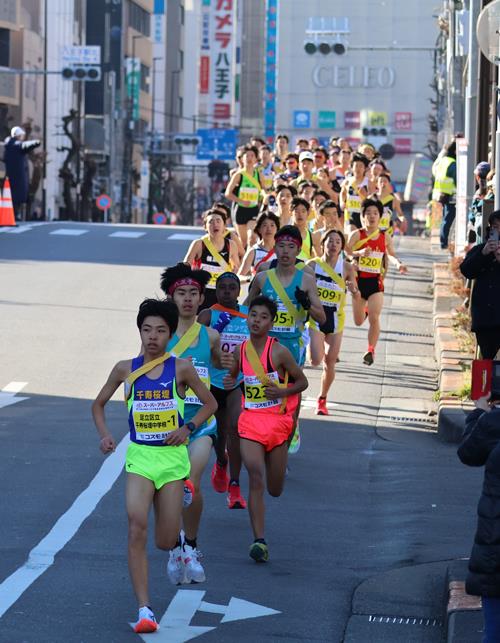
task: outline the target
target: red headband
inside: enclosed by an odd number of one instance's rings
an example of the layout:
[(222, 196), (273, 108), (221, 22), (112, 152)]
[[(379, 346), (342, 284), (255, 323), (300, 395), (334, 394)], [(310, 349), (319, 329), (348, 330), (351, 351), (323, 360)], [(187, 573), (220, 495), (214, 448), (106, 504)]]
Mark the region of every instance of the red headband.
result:
[(202, 288), (199, 282), (194, 279), (190, 277), (185, 277), (177, 279), (169, 288), (168, 291), (169, 295), (173, 295), (174, 291), (179, 287), (184, 286), (194, 286), (201, 292)]
[(282, 240), (290, 242), (292, 242), (297, 245), (298, 248), (301, 248), (302, 244), (303, 243), (296, 238), (290, 235), (284, 235), (280, 235), (277, 240), (276, 238), (276, 243), (277, 243)]

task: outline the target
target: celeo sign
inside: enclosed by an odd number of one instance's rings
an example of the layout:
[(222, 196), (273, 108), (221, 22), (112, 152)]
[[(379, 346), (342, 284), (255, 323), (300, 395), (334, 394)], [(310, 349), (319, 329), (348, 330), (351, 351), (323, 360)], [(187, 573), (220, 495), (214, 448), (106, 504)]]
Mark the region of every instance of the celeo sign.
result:
[(334, 65), (318, 65), (313, 68), (312, 76), (313, 84), (318, 88), (325, 88), (329, 87), (340, 88), (388, 89), (394, 87), (396, 76), (394, 68), (388, 66), (374, 67), (366, 65), (352, 65), (348, 66)]

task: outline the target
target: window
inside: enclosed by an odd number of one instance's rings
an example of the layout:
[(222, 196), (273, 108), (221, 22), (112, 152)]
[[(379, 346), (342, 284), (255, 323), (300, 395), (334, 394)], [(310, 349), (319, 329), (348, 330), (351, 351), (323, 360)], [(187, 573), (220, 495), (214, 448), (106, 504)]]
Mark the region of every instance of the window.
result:
[(140, 87), (141, 91), (149, 93), (150, 85), (149, 76), (150, 78), (150, 68), (142, 63), (141, 62), (140, 73)]
[(179, 50), (179, 69), (184, 69), (184, 54), (183, 50)]
[(129, 7), (129, 26), (133, 28), (140, 33), (146, 36), (150, 36), (150, 24), (151, 18), (150, 14), (141, 7), (131, 0), (129, 0), (128, 9)]
[(0, 66), (9, 67), (10, 63), (10, 31), (7, 29), (0, 28)]

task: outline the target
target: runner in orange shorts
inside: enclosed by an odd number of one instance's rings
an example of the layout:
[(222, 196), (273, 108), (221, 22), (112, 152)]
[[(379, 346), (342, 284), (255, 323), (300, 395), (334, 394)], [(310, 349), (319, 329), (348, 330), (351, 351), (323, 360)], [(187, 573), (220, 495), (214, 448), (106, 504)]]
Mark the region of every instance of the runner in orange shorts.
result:
[(238, 421), (241, 455), (249, 476), (249, 497), (248, 506), (254, 537), (250, 550), (250, 557), (257, 562), (266, 562), (269, 556), (267, 544), (264, 537), (264, 488), (266, 479), (269, 495), (279, 497), (283, 490), (288, 454), (288, 441), (294, 425), (294, 416), (299, 400), (299, 394), (308, 387), (308, 381), (289, 350), (269, 335), (277, 310), (277, 304), (266, 296), (258, 296), (250, 302), (247, 322), (251, 338), (235, 348), (233, 355), (235, 359), (233, 366), (225, 381), (225, 385), (231, 385), (240, 371), (243, 375), (243, 385), (242, 412)]

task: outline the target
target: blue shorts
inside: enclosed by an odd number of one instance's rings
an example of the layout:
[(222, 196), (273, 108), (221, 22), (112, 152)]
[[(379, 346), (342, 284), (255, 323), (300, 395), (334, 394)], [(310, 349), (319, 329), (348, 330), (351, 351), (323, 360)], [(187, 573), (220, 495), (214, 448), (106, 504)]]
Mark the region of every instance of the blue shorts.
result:
[(285, 338), (280, 336), (281, 337), (277, 337), (279, 343), (286, 347), (291, 353), (293, 357), (299, 366), (303, 366), (305, 362), (306, 347), (302, 338), (302, 337)]

